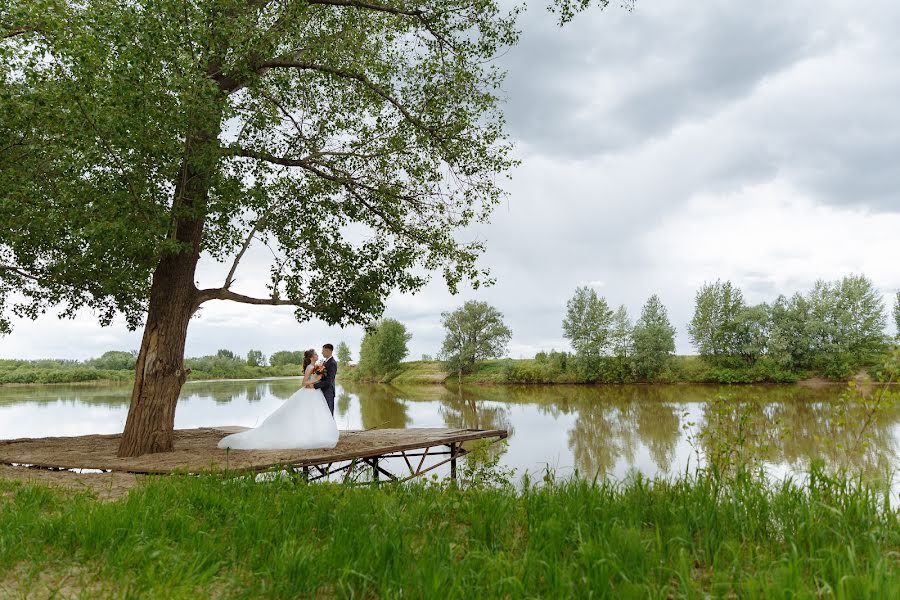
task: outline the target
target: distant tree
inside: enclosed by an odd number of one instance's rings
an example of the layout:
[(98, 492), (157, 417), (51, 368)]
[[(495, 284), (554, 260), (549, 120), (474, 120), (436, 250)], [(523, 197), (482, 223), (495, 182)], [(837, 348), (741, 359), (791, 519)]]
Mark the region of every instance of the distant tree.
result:
[(651, 381), (663, 370), (675, 350), (675, 343), (674, 338), (676, 331), (669, 320), (666, 308), (661, 302), (658, 296), (654, 294), (647, 301), (642, 310), (641, 315), (634, 327), (633, 334), (633, 347), (632, 362), (635, 374), (639, 379)]
[(896, 335), (897, 339), (900, 340), (900, 291), (898, 291), (895, 297), (895, 301), (893, 309), (893, 315), (895, 323)]
[(556, 372), (563, 373), (568, 371), (570, 362), (569, 361), (570, 356), (569, 353), (552, 349), (548, 356), (548, 362), (552, 371)]
[(422, 354), (422, 361), (427, 362), (429, 362), (434, 360), (432, 355), (426, 354)]
[(360, 350), (359, 368), (362, 373), (372, 376), (384, 376), (395, 370), (403, 359), (408, 355), (408, 343), (412, 336), (407, 331), (405, 326), (397, 320), (387, 318), (376, 323), (368, 329), (363, 339)]
[(809, 368), (811, 357), (811, 342), (809, 329), (810, 313), (810, 305), (808, 299), (799, 293), (795, 293), (789, 300), (783, 295), (779, 296), (772, 305), (770, 311), (771, 324), (767, 352), (770, 357), (783, 367), (791, 369), (802, 369)]
[(99, 357), (88, 360), (85, 363), (98, 369), (119, 370), (134, 370), (136, 362), (136, 357), (132, 352), (120, 351), (107, 351)]
[(595, 290), (587, 286), (577, 288), (573, 296), (567, 303), (567, 311), (563, 323), (564, 338), (568, 339), (579, 356), (595, 358), (602, 356), (609, 350), (611, 342), (613, 314), (604, 298), (598, 296)]
[(485, 302), (469, 301), (455, 311), (442, 313), (442, 323), (446, 331), (440, 354), (441, 358), (449, 371), (456, 372), (461, 381), (463, 373), (470, 372), (478, 361), (499, 357), (505, 354), (513, 332), (504, 324), (502, 313)]
[(303, 360), (303, 351), (282, 351), (273, 352), (269, 359), (269, 365), (274, 366), (301, 365)]
[(860, 275), (850, 275), (836, 282), (817, 281), (809, 296), (810, 316), (807, 328), (811, 341), (815, 365), (825, 370), (828, 375), (835, 377), (847, 376), (856, 368), (870, 364), (885, 351), (887, 341), (884, 332), (887, 322), (881, 295), (870, 280)]
[(753, 306), (745, 307), (737, 313), (734, 323), (735, 331), (736, 353), (742, 357), (747, 364), (752, 366), (761, 357), (767, 353), (771, 330), (771, 309), (767, 304), (763, 303)]
[(741, 347), (740, 335), (737, 324), (738, 316), (745, 307), (741, 290), (732, 286), (730, 281), (722, 282), (718, 280), (712, 284), (704, 284), (696, 294), (694, 315), (688, 327), (688, 331), (691, 341), (701, 356), (715, 360), (723, 357), (739, 355)]
[(627, 313), (626, 306), (622, 305), (612, 314), (612, 319), (610, 333), (610, 345), (612, 353), (615, 357), (623, 358), (627, 358), (631, 355), (633, 344), (633, 326)]
[(351, 361), (351, 353), (348, 345), (342, 340), (338, 345), (336, 352), (338, 362), (344, 365), (349, 365)]
[(261, 351), (257, 350), (249, 350), (247, 354), (247, 364), (250, 366), (265, 366), (266, 358)]
[(219, 358), (224, 358), (232, 360), (238, 360), (237, 355), (233, 352), (227, 349), (218, 349), (216, 356)]

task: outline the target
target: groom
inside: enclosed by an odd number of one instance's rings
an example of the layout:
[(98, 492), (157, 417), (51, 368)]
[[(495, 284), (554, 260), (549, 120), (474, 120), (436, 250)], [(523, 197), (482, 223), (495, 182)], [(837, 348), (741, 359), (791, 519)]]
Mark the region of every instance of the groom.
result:
[(324, 365), (326, 371), (325, 376), (311, 386), (315, 388), (321, 390), (325, 398), (332, 415), (334, 414), (335, 400), (335, 381), (337, 369), (337, 362), (332, 355), (333, 353), (333, 344), (325, 344), (322, 348), (322, 353), (325, 359)]

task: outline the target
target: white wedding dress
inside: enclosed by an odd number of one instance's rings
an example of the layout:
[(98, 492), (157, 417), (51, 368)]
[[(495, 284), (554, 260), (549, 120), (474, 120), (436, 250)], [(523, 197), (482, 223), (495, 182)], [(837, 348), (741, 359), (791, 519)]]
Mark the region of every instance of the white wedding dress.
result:
[[(337, 443), (339, 435), (335, 420), (330, 412), (324, 396), (321, 390), (302, 387), (296, 392), (257, 427), (224, 437), (218, 444), (218, 448), (245, 449), (308, 449), (333, 448)], [(302, 382), (316, 382), (320, 377), (311, 375), (314, 366), (310, 365)]]

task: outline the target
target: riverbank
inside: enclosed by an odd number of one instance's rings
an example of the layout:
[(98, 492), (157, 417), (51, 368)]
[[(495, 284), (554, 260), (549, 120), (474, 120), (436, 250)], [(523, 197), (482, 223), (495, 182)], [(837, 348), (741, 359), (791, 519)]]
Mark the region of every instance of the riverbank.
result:
[[(815, 371), (785, 371), (763, 360), (750, 367), (725, 367), (710, 365), (697, 356), (674, 356), (664, 371), (651, 384), (695, 383), (702, 384), (804, 383), (812, 385), (845, 384), (845, 380), (830, 379)], [(462, 384), (522, 385), (527, 384), (619, 384), (644, 383), (627, 376), (586, 379), (574, 367), (533, 359), (499, 359), (478, 363), (471, 372), (463, 375)], [(96, 368), (51, 361), (22, 361), (0, 360), (0, 385), (69, 384), (127, 384), (134, 380), (134, 370)], [(374, 383), (391, 383), (395, 385), (414, 385), (457, 384), (459, 375), (445, 371), (440, 361), (413, 361), (401, 363), (397, 369), (382, 377), (362, 376), (355, 367), (344, 366), (339, 369), (337, 382)], [(211, 370), (191, 369), (187, 381), (249, 380), (300, 376), (300, 365), (258, 366), (239, 365)]]
[[(59, 361), (34, 361), (0, 360), (0, 385), (69, 384), (89, 383), (94, 384), (115, 384), (130, 383), (134, 381), (134, 369), (104, 369)], [(212, 370), (191, 369), (187, 381), (260, 379), (277, 377), (300, 376), (300, 365), (286, 365), (261, 367), (245, 365)]]
[(900, 597), (900, 520), (881, 494), (861, 483), (814, 472), (807, 485), (768, 485), (755, 476), (721, 480), (708, 476), (667, 481), (634, 480), (623, 485), (579, 480), (539, 486), (455, 489), (436, 484), (386, 485), (376, 489), (286, 480), (263, 484), (206, 477), (155, 477), (142, 480), (120, 500), (102, 501), (91, 493), (53, 489), (37, 483), (0, 480), (0, 595), (115, 597), (438, 597), (446, 598), (557, 597), (782, 597), (787, 590), (794, 597)]
[[(599, 384), (647, 383), (670, 384), (682, 383), (713, 384), (743, 384), (766, 383), (788, 384), (801, 383), (815, 384), (847, 383), (843, 380), (829, 379), (819, 372), (811, 371), (791, 371), (780, 368), (767, 361), (759, 361), (754, 366), (740, 367), (726, 367), (711, 365), (698, 356), (674, 356), (666, 369), (652, 382), (637, 381), (622, 370), (610, 369), (612, 375), (598, 378), (585, 377), (574, 366), (533, 359), (502, 359), (485, 361), (477, 364), (471, 372), (463, 375), (461, 380), (463, 384)], [(382, 377), (364, 376), (354, 369), (339, 371), (339, 380), (363, 383), (391, 383), (397, 385), (453, 384), (459, 381), (457, 374), (445, 371), (440, 361), (412, 361), (401, 363), (396, 370)]]

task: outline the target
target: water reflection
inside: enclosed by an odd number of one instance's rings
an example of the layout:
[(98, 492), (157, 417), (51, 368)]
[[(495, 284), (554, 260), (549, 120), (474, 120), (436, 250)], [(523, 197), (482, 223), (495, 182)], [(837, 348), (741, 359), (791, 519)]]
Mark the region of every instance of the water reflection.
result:
[[(548, 464), (566, 473), (576, 469), (584, 475), (607, 474), (622, 476), (634, 468), (649, 475), (677, 473), (697, 459), (740, 452), (771, 465), (783, 465), (786, 471), (803, 471), (814, 460), (875, 473), (895, 465), (900, 421), (900, 407), (870, 416), (861, 405), (843, 402), (839, 386), (811, 389), (794, 386), (477, 386), (458, 389), (439, 386), (397, 387), (382, 385), (345, 385), (338, 389), (336, 418), (341, 429), (432, 427), (503, 429), (510, 431), (509, 443), (493, 447), (505, 465), (535, 473)], [(130, 386), (65, 385), (0, 387), (0, 438), (121, 432), (130, 396)], [(255, 425), (299, 389), (299, 378), (273, 380), (224, 382), (189, 382), (184, 388), (176, 416), (176, 426)], [(865, 438), (859, 440), (861, 427), (871, 419)]]
[(407, 405), (400, 397), (399, 389), (386, 385), (384, 386), (374, 386), (365, 393), (357, 394), (363, 429), (407, 428), (412, 421), (407, 414)]

